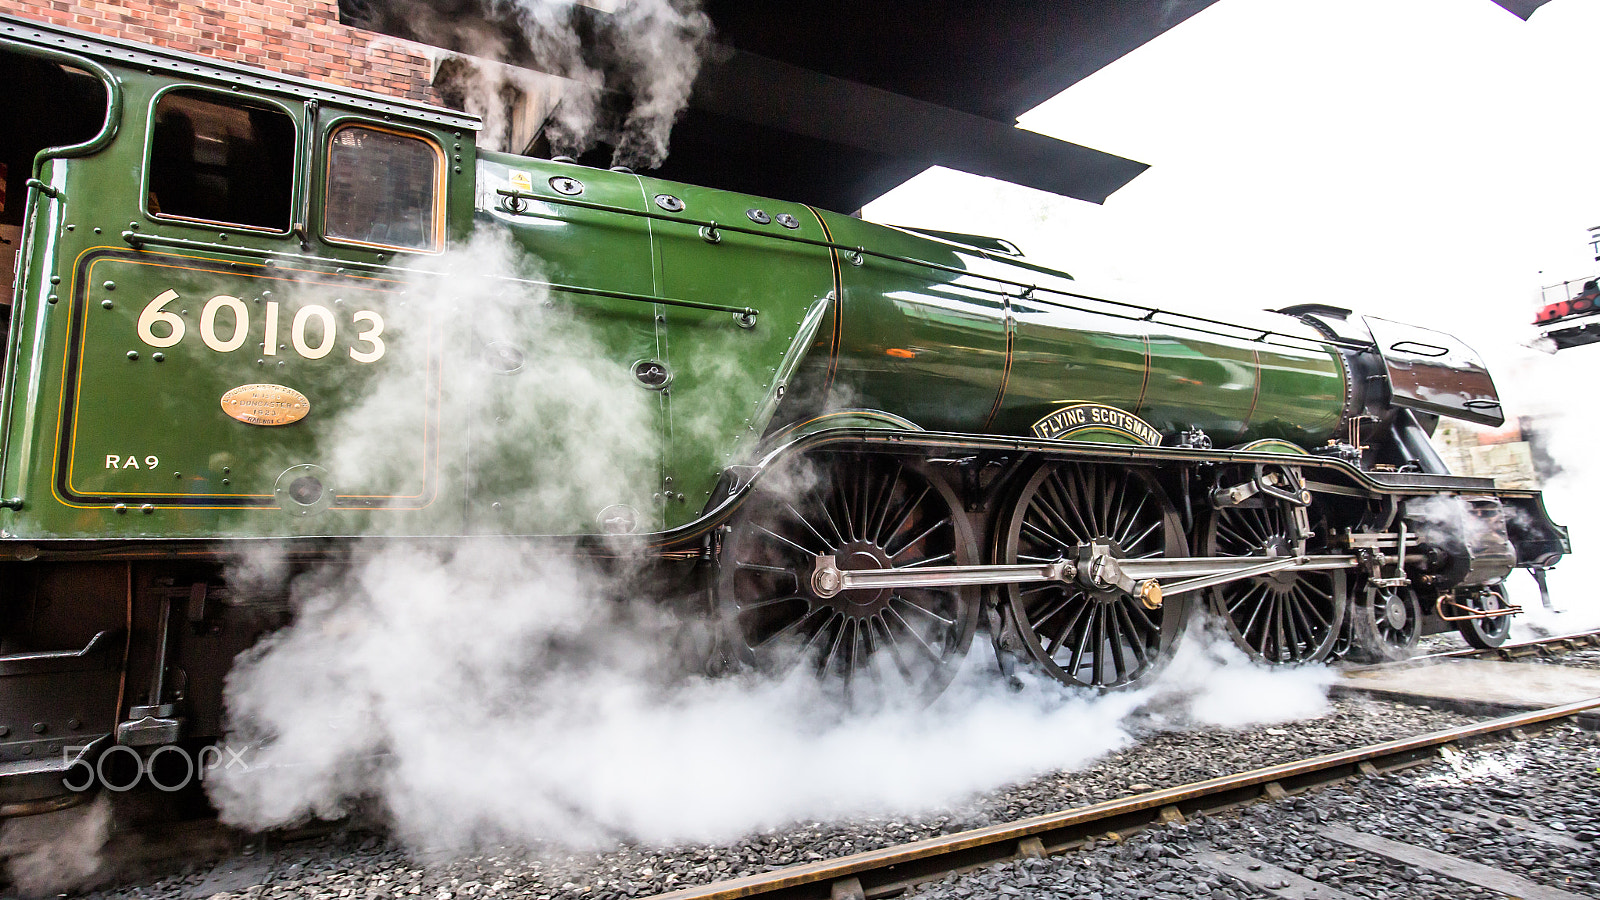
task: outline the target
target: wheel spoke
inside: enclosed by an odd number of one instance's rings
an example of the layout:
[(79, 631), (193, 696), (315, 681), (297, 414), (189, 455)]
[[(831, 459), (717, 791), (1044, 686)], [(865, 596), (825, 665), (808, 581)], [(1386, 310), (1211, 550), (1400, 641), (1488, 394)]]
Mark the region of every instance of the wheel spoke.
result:
[(786, 500), (782, 504), (789, 512), (795, 520), (801, 523), (817, 540), (820, 546), (825, 549), (834, 546), (813, 526), (811, 522)]
[(942, 657), (893, 607), (885, 607), (885, 614), (894, 616), (908, 635), (910, 635), (916, 643), (933, 662), (938, 663), (942, 661)]
[(876, 514), (872, 518), (872, 524), (865, 532), (864, 537), (868, 540), (881, 544), (882, 528), (890, 512), (893, 495), (904, 471), (903, 464), (897, 461), (893, 475), (885, 482), (885, 486), (876, 504)]
[(809, 550), (790, 539), (778, 534), (762, 525), (756, 524), (755, 529), (782, 543), (794, 548), (807, 557), (818, 555), (814, 552)]
[(904, 595), (897, 593), (890, 598), (890, 604), (897, 600), (929, 618), (934, 620), (944, 627), (949, 627), (954, 624), (954, 620), (945, 618), (913, 601)]
[(937, 520), (914, 538), (903, 545), (897, 550), (885, 553), (889, 558), (893, 559), (925, 539), (938, 529), (951, 524), (951, 520), (947, 518), (942, 518)]

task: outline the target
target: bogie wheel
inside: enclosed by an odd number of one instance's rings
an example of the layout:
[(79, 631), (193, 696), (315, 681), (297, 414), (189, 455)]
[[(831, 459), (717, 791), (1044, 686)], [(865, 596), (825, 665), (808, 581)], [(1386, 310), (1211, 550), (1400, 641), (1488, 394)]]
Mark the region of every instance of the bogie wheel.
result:
[[(1208, 592), (1211, 610), (1221, 621), (1235, 644), (1257, 661), (1273, 665), (1290, 665), (1324, 661), (1331, 655), (1339, 639), (1347, 609), (1347, 579), (1341, 569), (1273, 573), (1221, 584)], [(1202, 537), (1207, 556), (1249, 557), (1294, 556), (1296, 544), (1291, 510), (1280, 503), (1264, 507), (1225, 507), (1210, 514)]]
[(1420, 638), (1422, 626), (1422, 611), (1416, 592), (1409, 587), (1381, 587), (1368, 584), (1364, 589), (1362, 599), (1352, 607), (1350, 658), (1361, 662), (1388, 662), (1406, 659), (1411, 655)]
[(931, 701), (949, 683), (969, 648), (981, 607), (978, 587), (935, 587), (845, 591), (824, 599), (811, 586), (818, 555), (833, 555), (840, 570), (976, 564), (978, 556), (970, 525), (951, 487), (935, 472), (915, 462), (873, 454), (833, 453), (801, 457), (764, 476), (733, 518), (721, 553), (718, 591), (726, 632), (743, 661), (766, 673), (783, 677), (808, 671), (843, 702), (857, 708), (887, 703)]
[[(1459, 632), (1473, 648), (1486, 650), (1497, 648), (1505, 643), (1510, 634), (1511, 616), (1460, 620), (1454, 623)], [(1483, 588), (1474, 595), (1460, 597), (1460, 604), (1474, 612), (1485, 612), (1506, 609), (1509, 605), (1502, 586), (1497, 585)]]
[[(1187, 555), (1187, 543), (1177, 512), (1155, 479), (1142, 468), (1088, 463), (1048, 463), (1037, 469), (1021, 488), (1006, 519), (1002, 552), (1006, 564), (1045, 562), (1074, 557), (1080, 547), (1091, 542), (1108, 544), (1120, 559)], [(1050, 675), (1068, 685), (1110, 690), (1144, 683), (1160, 669), (1181, 633), (1187, 608), (1185, 595), (1167, 598), (1158, 610), (1147, 609), (1138, 599), (1114, 589), (1103, 590), (1077, 583), (1011, 584), (1004, 589), (1007, 620), (1032, 657)]]

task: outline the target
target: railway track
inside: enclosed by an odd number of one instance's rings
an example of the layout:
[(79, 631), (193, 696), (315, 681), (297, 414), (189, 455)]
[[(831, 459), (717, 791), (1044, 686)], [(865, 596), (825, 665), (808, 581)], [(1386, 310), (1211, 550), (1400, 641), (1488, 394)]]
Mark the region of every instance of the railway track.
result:
[(1600, 630), (1540, 638), (1529, 641), (1507, 644), (1491, 649), (1468, 648), (1415, 657), (1407, 663), (1433, 659), (1470, 658), (1510, 661), (1553, 656), (1566, 652), (1590, 649), (1600, 649)]
[[(1600, 721), (1600, 698), (1584, 702), (1513, 715), (1325, 755), (1126, 797), (852, 855), (841, 856), (663, 894), (661, 886), (627, 894), (677, 900), (750, 897), (847, 899), (890, 897), (917, 884), (1002, 861), (1046, 857), (1104, 841), (1109, 834), (1116, 840), (1155, 825), (1177, 822), (1265, 799), (1280, 798), (1363, 774), (1398, 771), (1450, 754), (1454, 748), (1507, 736), (1518, 737), (1555, 722), (1576, 718), (1591, 725)], [(249, 836), (211, 822), (187, 822), (130, 837), (134, 844), (118, 854), (135, 865), (115, 879), (136, 892), (128, 877), (140, 881), (161, 871), (174, 846), (184, 848), (177, 856), (198, 863), (209, 857), (226, 860), (193, 887), (171, 896), (210, 896), (204, 891), (235, 890), (258, 878), (275, 878), (259, 862), (263, 849), (282, 848), (285, 860), (297, 856), (302, 840), (346, 828), (343, 823), (326, 823), (301, 831)], [(1557, 636), (1501, 648), (1511, 660), (1554, 659), (1566, 652), (1600, 647), (1600, 632)], [(1268, 879), (1295, 885), (1299, 876), (1271, 864), (1233, 852), (1200, 860), (1203, 865), (1225, 868), (1241, 882)], [(1478, 655), (1470, 652), (1451, 652), (1418, 659), (1444, 659)], [(542, 894), (567, 880), (564, 876), (535, 890)], [(367, 864), (353, 859), (344, 864), (359, 872)], [(1308, 892), (1302, 896), (1338, 896)]]
[[(917, 884), (1002, 861), (1037, 858), (1081, 848), (1105, 839), (1119, 840), (1133, 832), (1161, 823), (1181, 822), (1199, 813), (1211, 814), (1262, 799), (1277, 799), (1358, 776), (1391, 772), (1426, 763), (1470, 743), (1506, 737), (1517, 739), (1552, 723), (1574, 718), (1600, 728), (1600, 698), (1587, 700), (1237, 774), (1008, 823), (659, 895), (655, 900), (735, 900), (756, 897), (771, 900), (867, 900), (898, 895)], [(1224, 854), (1206, 863), (1279, 896), (1322, 897), (1344, 896), (1338, 891), (1320, 890), (1301, 876), (1252, 859)], [(1449, 868), (1452, 864), (1386, 841), (1345, 831), (1331, 834), (1337, 841), (1408, 864)], [(1545, 900), (1576, 900), (1584, 895), (1542, 887), (1510, 876), (1497, 880), (1489, 872), (1461, 870), (1491, 889)]]

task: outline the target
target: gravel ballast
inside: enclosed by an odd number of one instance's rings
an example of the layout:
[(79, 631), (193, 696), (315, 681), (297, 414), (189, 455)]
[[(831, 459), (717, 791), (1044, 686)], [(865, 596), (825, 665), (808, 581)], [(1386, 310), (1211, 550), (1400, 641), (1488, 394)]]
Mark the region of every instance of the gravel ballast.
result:
[[(1278, 802), (1264, 802), (1212, 817), (1198, 817), (1186, 824), (1159, 827), (1119, 840), (1045, 859), (1004, 863), (921, 886), (910, 895), (921, 900), (1007, 896), (1096, 900), (1177, 897), (1261, 897), (1269, 894), (1195, 861), (1208, 850), (1246, 855), (1361, 898), (1477, 898), (1502, 895), (1481, 887), (1346, 846), (1330, 838), (1324, 829), (1339, 827), (1424, 848), (1502, 870), (1541, 885), (1581, 895), (1600, 896), (1600, 813), (1593, 800), (1600, 791), (1600, 736), (1563, 723), (1529, 739), (1481, 745), (1419, 769), (1369, 777)], [(1531, 835), (1554, 835), (1557, 843)]]
[(666, 847), (624, 847), (611, 852), (574, 854), (526, 847), (469, 857), (432, 860), (392, 845), (383, 835), (353, 828), (337, 835), (272, 848), (271, 839), (257, 840), (244, 852), (215, 863), (196, 863), (162, 877), (128, 881), (90, 896), (109, 898), (200, 898), (225, 893), (230, 898), (349, 898), (426, 896), (444, 900), (462, 897), (525, 897), (540, 900), (609, 900), (641, 896), (904, 843), (1354, 747), (1448, 728), (1475, 720), (1459, 713), (1357, 697), (1333, 699), (1326, 714), (1287, 725), (1233, 729), (1168, 730), (1159, 719), (1129, 721), (1137, 742), (1078, 771), (1051, 773), (987, 793), (961, 806), (894, 817), (867, 817), (841, 822), (806, 822), (754, 835), (733, 844)]

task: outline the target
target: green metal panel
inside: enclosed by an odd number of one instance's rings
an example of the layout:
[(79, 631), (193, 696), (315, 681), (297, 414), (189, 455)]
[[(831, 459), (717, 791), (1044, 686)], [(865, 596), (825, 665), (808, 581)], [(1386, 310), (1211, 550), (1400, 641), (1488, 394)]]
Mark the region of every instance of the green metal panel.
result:
[[(475, 154), (472, 133), (439, 113), (402, 111), (266, 78), (253, 82), (155, 67), (118, 67), (123, 111), (118, 136), (88, 157), (47, 163), (43, 176), (65, 199), (34, 197), (26, 278), (16, 304), (4, 493), (23, 502), (0, 518), (13, 536), (199, 536), (368, 533), (592, 533), (606, 504), (634, 507), (638, 532), (693, 524), (727, 464), (749, 462), (763, 433), (814, 421), (830, 407), (871, 408), (929, 429), (1018, 435), (1064, 404), (1093, 401), (1137, 414), (1168, 435), (1198, 425), (1223, 442), (1268, 438), (1314, 446), (1338, 427), (1346, 387), (1336, 353), (1288, 318), (1273, 327), (1311, 339), (1302, 347), (1188, 329), (1140, 308), (1075, 295), (1070, 276), (974, 249), (792, 204), (506, 154)], [(282, 234), (151, 216), (144, 206), (149, 112), (162, 89), (217, 89), (282, 109), (298, 130), (294, 230)], [(447, 229), (453, 247), (465, 246), (475, 230), (509, 239), (523, 253), (505, 271), (434, 273), (449, 260), (321, 239), (327, 136), (350, 120), (431, 137), (445, 156)], [(310, 406), (302, 420), (271, 426), (234, 420), (221, 406), (229, 391), (261, 382), (297, 391)], [(622, 441), (626, 465), (599, 489), (549, 461), (612, 453)], [(328, 509), (284, 500), (285, 478), (315, 470), (329, 489)], [(591, 395), (546, 377), (563, 352), (585, 372)], [(514, 295), (509, 310), (484, 300), (484, 291)], [(182, 322), (184, 337), (163, 347), (171, 322)]]
[[(652, 222), (662, 296), (760, 310), (753, 322), (725, 312), (670, 306), (662, 307), (664, 345), (673, 379), (663, 398), (670, 417), (664, 439), (669, 447), (660, 485), (668, 523), (675, 526), (691, 522), (709, 501), (723, 467), (742, 460), (766, 430), (775, 408), (780, 385), (787, 390), (784, 362), (814, 305), (827, 302), (834, 280), (828, 250), (788, 238), (823, 242), (827, 237), (817, 217), (806, 206), (644, 178), (639, 181), (658, 218)], [(676, 220), (680, 218), (729, 226), (715, 229)]]
[[(854, 255), (846, 250), (841, 267), (843, 288), (833, 390), (834, 405), (880, 409), (901, 415), (930, 430), (982, 431), (996, 405), (1007, 360), (1007, 330), (1004, 299), (983, 279), (870, 254)], [(976, 251), (926, 239), (845, 216), (823, 214), (835, 243), (966, 270), (982, 257)]]

